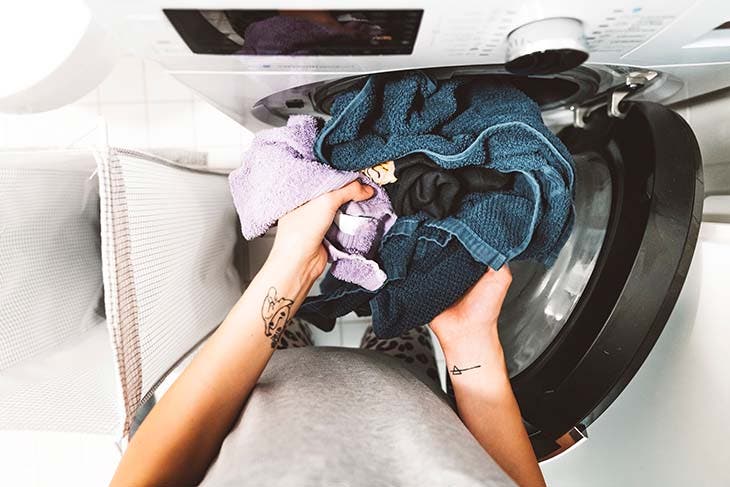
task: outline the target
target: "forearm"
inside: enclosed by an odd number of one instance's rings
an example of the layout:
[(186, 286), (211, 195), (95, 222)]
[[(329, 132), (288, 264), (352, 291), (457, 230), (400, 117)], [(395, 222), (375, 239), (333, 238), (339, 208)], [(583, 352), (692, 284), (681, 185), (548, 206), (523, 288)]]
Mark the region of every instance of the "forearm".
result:
[[(131, 441), (116, 473), (111, 485), (192, 485), (198, 483), (218, 451), (223, 440), (236, 420), (242, 407), (275, 349), (285, 322), (294, 314), (306, 296), (318, 273), (307, 264), (292, 262), (282, 256), (271, 256), (221, 325), (212, 335), (189, 366), (174, 383), (145, 420)], [(263, 316), (262, 305), (273, 296), (280, 305), (276, 308), (276, 316)]]
[(503, 470), (521, 486), (545, 486), (544, 481), (522, 421), (520, 411), (512, 390), (495, 326), (492, 328), (491, 335), (479, 340), (462, 340), (458, 343), (447, 344), (444, 348), (445, 358), (455, 395), (458, 412), (463, 422), (481, 445)]

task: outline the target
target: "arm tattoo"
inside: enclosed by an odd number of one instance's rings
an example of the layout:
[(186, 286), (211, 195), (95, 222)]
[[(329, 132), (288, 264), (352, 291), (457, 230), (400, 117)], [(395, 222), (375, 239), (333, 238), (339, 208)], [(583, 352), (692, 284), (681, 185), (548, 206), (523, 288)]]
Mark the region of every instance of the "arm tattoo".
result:
[(449, 372), (453, 375), (460, 375), (464, 372), (470, 370), (476, 369), (481, 367), (481, 365), (476, 365), (471, 367), (460, 369), (455, 364)]
[(291, 299), (281, 297), (277, 297), (277, 292), (275, 288), (271, 287), (263, 301), (262, 308), (262, 315), (265, 325), (265, 335), (271, 338), (271, 347), (275, 349), (289, 319), (291, 308), (294, 303)]

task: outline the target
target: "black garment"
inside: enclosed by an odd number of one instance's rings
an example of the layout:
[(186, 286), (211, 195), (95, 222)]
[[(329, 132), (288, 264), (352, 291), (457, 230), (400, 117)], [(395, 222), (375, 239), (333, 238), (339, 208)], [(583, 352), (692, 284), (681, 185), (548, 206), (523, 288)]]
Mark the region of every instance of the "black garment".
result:
[(398, 216), (414, 214), (423, 211), (435, 219), (441, 219), (456, 213), (465, 195), (475, 192), (485, 192), (509, 189), (515, 180), (513, 175), (482, 167), (468, 166), (452, 170), (444, 169), (422, 153), (414, 153), (394, 161), (397, 181), (383, 186), (390, 198), (395, 212)]

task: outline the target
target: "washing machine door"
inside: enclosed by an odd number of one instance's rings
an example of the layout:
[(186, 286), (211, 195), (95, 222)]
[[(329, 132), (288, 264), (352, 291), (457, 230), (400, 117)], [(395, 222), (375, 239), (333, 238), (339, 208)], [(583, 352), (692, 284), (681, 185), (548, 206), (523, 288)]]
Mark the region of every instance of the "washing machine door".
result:
[(701, 217), (703, 190), (700, 149), (690, 128), (680, 116), (662, 105), (638, 102), (631, 105), (625, 119), (612, 119), (603, 113), (596, 115), (586, 129), (567, 128), (560, 135), (576, 157), (576, 220), (573, 233), (554, 266), (548, 269), (529, 263), (513, 262), (513, 283), (500, 320), (500, 334), (517, 398), (538, 457), (547, 458), (574, 444), (589, 425), (616, 399), (646, 358), (663, 329), (684, 282), (697, 239)]

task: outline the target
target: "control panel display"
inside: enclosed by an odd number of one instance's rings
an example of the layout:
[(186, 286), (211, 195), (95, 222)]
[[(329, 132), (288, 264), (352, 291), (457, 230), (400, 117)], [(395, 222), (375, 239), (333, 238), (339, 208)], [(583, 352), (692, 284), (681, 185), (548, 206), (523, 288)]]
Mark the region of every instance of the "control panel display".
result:
[(424, 10), (211, 10), (167, 9), (163, 12), (189, 48), (196, 54), (279, 56), (336, 56), (359, 55), (407, 55), (412, 53)]

